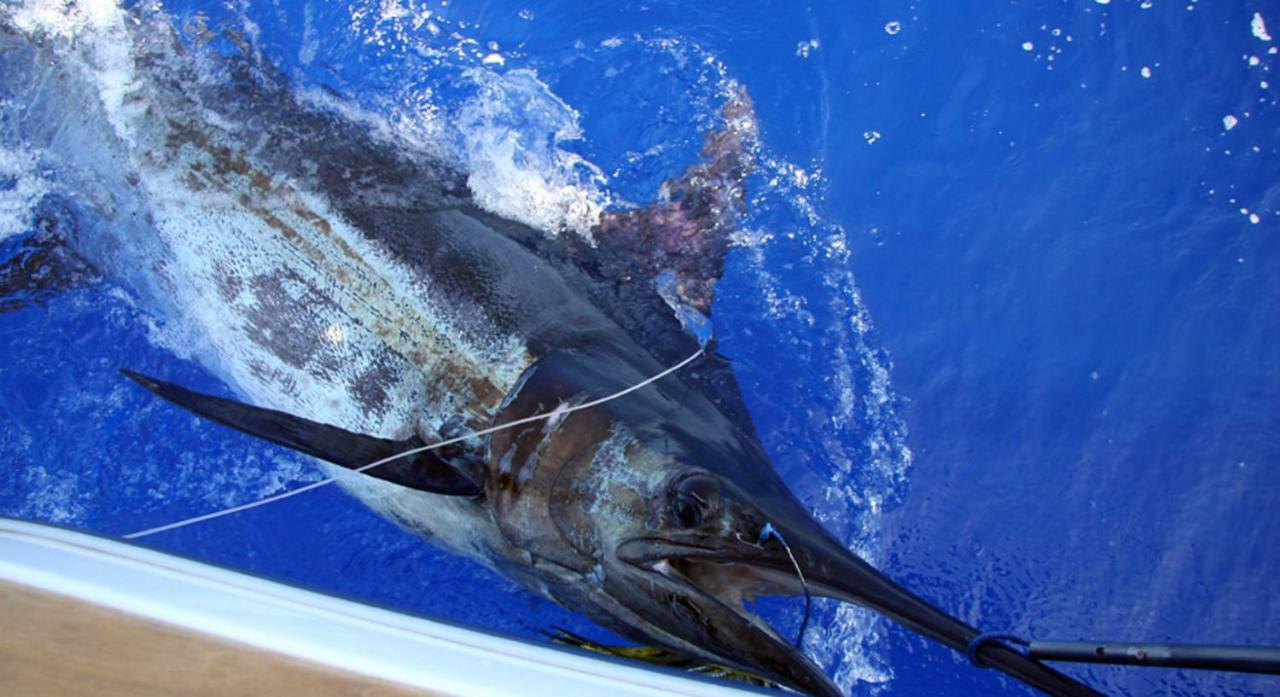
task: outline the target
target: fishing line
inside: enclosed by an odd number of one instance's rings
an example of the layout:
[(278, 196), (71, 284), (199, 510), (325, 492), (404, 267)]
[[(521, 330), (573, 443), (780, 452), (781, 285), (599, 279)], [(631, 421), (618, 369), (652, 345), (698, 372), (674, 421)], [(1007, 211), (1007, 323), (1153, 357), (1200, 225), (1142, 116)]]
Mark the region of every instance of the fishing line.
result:
[[(407, 450), (350, 470), (354, 473), (362, 473), (387, 463), (410, 456), (529, 423), (566, 416), (571, 413), (601, 405), (624, 396), (655, 382), (683, 368), (704, 354), (706, 347), (699, 347), (694, 353), (678, 363), (642, 381), (604, 397), (574, 406), (556, 409), (434, 443)], [(343, 476), (349, 476), (345, 473), (339, 477), (330, 477), (278, 494), (233, 507), (124, 535), (122, 539), (136, 539), (214, 519), (262, 506), (305, 493), (333, 483)]]
[(757, 544), (761, 544), (771, 537), (777, 540), (787, 553), (799, 578), (803, 590), (805, 602), (805, 609), (801, 625), (793, 645), (798, 649), (802, 648), (803, 638), (806, 632), (811, 612), (812, 597), (810, 589), (800, 567), (789, 546), (781, 534), (770, 522), (766, 522), (757, 538)]

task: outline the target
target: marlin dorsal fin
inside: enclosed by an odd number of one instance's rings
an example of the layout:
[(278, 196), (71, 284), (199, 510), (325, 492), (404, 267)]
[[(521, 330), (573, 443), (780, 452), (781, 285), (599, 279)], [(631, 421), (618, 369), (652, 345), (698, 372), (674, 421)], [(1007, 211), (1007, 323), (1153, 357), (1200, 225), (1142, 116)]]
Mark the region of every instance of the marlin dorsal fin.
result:
[(723, 273), (725, 260), (737, 222), (744, 209), (744, 179), (752, 169), (757, 133), (753, 104), (744, 87), (735, 86), (721, 111), (723, 126), (707, 135), (701, 153), (702, 161), (689, 167), (682, 176), (664, 182), (659, 202), (645, 208), (607, 212), (592, 231), (600, 246), (596, 254), (605, 273), (620, 279), (646, 275), (666, 302), (679, 312), (682, 305), (709, 317), (715, 283)]
[[(312, 421), (283, 412), (258, 407), (195, 392), (174, 384), (153, 379), (122, 368), (122, 373), (155, 394), (197, 415), (254, 436), (319, 458), (350, 469), (354, 469), (425, 444), (417, 437), (398, 441), (350, 432), (335, 426)], [(477, 496), (482, 488), (464, 473), (428, 450), (369, 469), (367, 475), (415, 490), (446, 495)]]

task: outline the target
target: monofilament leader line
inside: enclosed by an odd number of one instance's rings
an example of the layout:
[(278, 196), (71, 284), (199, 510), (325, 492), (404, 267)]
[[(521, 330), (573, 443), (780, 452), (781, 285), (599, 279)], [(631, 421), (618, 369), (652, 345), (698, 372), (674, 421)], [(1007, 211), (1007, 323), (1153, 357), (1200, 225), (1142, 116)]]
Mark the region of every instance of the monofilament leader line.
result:
[(771, 522), (766, 522), (758, 535), (757, 544), (762, 545), (767, 539), (772, 538), (777, 540), (785, 550), (798, 576), (804, 595), (804, 615), (794, 643), (796, 649), (802, 649), (803, 641), (811, 613), (812, 605), (812, 593), (801, 568), (782, 534), (775, 528)]
[[(529, 423), (565, 416), (574, 412), (598, 406), (636, 391), (683, 368), (704, 354), (706, 348), (700, 347), (697, 351), (678, 363), (642, 381), (607, 396), (575, 406), (559, 407), (550, 411), (527, 417), (438, 442), (410, 449), (353, 469), (353, 473), (362, 473), (396, 460)], [(336, 482), (341, 477), (331, 477), (284, 492), (248, 503), (124, 535), (123, 539), (136, 539), (245, 511), (305, 493)]]

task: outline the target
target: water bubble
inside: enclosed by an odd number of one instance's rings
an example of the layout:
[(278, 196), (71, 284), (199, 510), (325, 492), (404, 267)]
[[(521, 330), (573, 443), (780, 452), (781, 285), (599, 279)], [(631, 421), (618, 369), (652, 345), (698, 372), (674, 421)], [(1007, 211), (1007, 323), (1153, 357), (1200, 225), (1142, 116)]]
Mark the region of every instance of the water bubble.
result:
[(808, 58), (812, 51), (817, 50), (820, 46), (819, 40), (815, 39), (811, 39), (806, 41), (802, 41), (797, 44), (796, 55), (801, 58)]
[(1254, 12), (1250, 25), (1253, 36), (1262, 41), (1271, 41), (1271, 37), (1267, 31), (1264, 20), (1260, 13)]

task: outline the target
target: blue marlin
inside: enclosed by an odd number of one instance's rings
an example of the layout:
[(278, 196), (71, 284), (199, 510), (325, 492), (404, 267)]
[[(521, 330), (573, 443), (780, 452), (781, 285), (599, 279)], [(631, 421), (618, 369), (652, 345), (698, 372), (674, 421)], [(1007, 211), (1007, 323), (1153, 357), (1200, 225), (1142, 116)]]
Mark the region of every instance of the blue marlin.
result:
[[(774, 470), (745, 406), (731, 366), (704, 332), (738, 217), (757, 133), (751, 99), (739, 85), (729, 89), (718, 127), (706, 137), (699, 162), (665, 183), (656, 204), (603, 214), (586, 235), (552, 234), (478, 206), (466, 174), (433, 155), (297, 91), (250, 49), (216, 63), (226, 79), (210, 82), (163, 27), (119, 21), (97, 30), (134, 47), (119, 66), (107, 41), (95, 60), (79, 61), (52, 42), (30, 42), (30, 29), (5, 28), (9, 68), (58, 64), (65, 77), (58, 91), (79, 89), (101, 114), (101, 136), (66, 145), (55, 93), (34, 92), (31, 112), (52, 114), (55, 126), (26, 125), (65, 153), (94, 148), (125, 174), (85, 166), (111, 203), (76, 203), (105, 220), (69, 241), (79, 255), (153, 302), (200, 338), (196, 355), (230, 382), (245, 401), (219, 398), (126, 370), (128, 376), (158, 396), (208, 419), (348, 469), (444, 439), (464, 437), (457, 445), (416, 454), (340, 480), (349, 493), (409, 530), (486, 564), (534, 591), (636, 641), (744, 671), (808, 694), (833, 697), (842, 693), (812, 660), (742, 603), (749, 596), (813, 593), (870, 608), (957, 651), (965, 651), (979, 631), (912, 593), (849, 551), (811, 516)], [(1095, 694), (1071, 678), (996, 643), (978, 649), (979, 660), (1052, 695)], [(568, 410), (644, 381), (703, 349), (692, 364), (641, 389), (586, 409)], [(559, 410), (555, 417), (468, 439), (467, 434)], [(124, 97), (106, 88), (124, 82)]]

